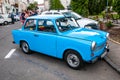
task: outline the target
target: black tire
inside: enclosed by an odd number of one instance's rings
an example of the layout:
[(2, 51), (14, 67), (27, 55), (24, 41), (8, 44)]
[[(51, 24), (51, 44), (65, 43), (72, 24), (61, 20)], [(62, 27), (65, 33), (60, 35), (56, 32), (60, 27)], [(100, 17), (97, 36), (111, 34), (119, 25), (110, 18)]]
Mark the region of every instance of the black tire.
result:
[(22, 41), (20, 45), (22, 50), (25, 54), (31, 54), (31, 51), (27, 42), (23, 41), (23, 43)]
[(73, 50), (69, 50), (65, 53), (65, 57), (64, 57), (67, 64), (70, 68), (77, 70), (82, 68), (83, 66), (83, 62), (82, 58), (79, 53)]
[(6, 21), (5, 20), (4, 25), (7, 25), (9, 23)]

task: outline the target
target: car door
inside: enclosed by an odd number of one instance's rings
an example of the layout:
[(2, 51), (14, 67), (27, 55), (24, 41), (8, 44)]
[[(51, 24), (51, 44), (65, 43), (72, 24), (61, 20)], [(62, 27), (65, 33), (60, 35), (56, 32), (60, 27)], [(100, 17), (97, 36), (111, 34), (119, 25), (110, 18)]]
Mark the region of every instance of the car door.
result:
[(37, 33), (34, 34), (34, 38), (35, 42), (34, 41), (35, 44), (33, 45), (36, 45), (36, 51), (46, 54), (52, 56), (56, 56), (56, 34), (57, 36), (56, 32), (53, 22), (50, 20), (38, 20)]
[(23, 25), (23, 30), (21, 30), (22, 40), (26, 41), (28, 44), (31, 50), (35, 50), (36, 45), (35, 44), (35, 40), (36, 42), (35, 37), (35, 35), (34, 35), (36, 32), (36, 28), (37, 30), (36, 25), (36, 20), (34, 19), (27, 19), (24, 26)]

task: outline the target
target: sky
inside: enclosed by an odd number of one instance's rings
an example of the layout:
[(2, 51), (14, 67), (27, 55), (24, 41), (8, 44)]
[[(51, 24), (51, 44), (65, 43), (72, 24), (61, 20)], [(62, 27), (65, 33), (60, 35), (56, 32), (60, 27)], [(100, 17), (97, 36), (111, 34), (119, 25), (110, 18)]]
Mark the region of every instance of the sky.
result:
[(44, 0), (33, 0), (36, 1), (39, 3), (37, 4), (43, 4), (44, 2)]

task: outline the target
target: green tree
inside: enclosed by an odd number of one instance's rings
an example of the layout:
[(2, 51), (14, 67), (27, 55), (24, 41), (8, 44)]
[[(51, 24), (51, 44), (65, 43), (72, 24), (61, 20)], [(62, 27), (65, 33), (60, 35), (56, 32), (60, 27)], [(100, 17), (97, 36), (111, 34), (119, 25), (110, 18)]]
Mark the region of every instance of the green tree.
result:
[(50, 9), (55, 9), (53, 10), (60, 9), (64, 9), (63, 5), (61, 4), (60, 0), (50, 0)]
[(27, 8), (29, 10), (35, 10), (39, 7), (37, 7), (38, 3), (36, 2), (32, 3), (31, 2)]
[(114, 0), (113, 8), (117, 13), (118, 11), (119, 16), (120, 14), (120, 0)]
[(108, 0), (108, 6), (112, 6), (114, 2), (114, 0)]
[(83, 16), (88, 16), (89, 13), (88, 8), (88, 0), (72, 0), (70, 5), (73, 11), (74, 11)]
[(71, 2), (71, 6), (72, 10), (84, 16), (89, 15), (96, 15), (100, 13), (104, 10), (105, 10), (107, 5), (107, 1), (108, 1), (108, 6), (110, 6), (114, 4), (112, 3), (116, 0), (73, 0)]
[(90, 15), (98, 15), (100, 13), (104, 10), (105, 10), (107, 4), (107, 0), (89, 0), (88, 4), (88, 8)]

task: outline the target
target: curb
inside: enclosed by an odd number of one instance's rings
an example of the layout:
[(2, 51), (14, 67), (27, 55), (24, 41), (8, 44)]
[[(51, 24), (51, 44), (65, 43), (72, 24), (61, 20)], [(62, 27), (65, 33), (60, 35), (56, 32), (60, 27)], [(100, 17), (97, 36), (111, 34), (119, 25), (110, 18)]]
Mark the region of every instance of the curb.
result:
[[(120, 74), (120, 67), (113, 62), (108, 56), (105, 56), (104, 59), (112, 68)], [(108, 39), (113, 42), (120, 45), (120, 43), (114, 40), (109, 37)]]
[(108, 39), (113, 42), (120, 45), (120, 43), (114, 40), (109, 37)]
[(108, 56), (105, 56), (104, 59), (112, 68), (120, 74), (120, 67), (113, 62)]

